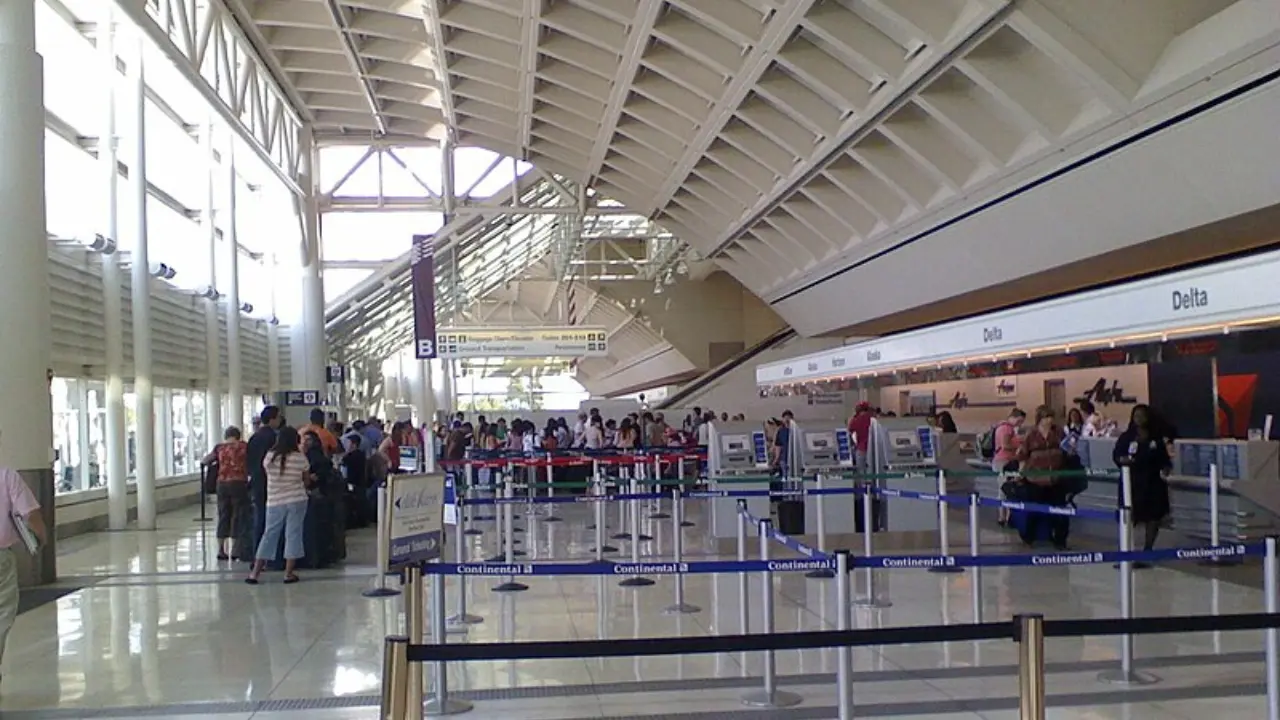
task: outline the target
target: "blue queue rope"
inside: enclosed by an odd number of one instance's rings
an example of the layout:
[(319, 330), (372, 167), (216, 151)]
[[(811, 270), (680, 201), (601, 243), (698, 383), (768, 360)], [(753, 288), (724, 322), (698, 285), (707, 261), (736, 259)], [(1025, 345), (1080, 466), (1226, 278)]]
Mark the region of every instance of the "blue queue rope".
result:
[[(1113, 564), (1119, 562), (1157, 562), (1175, 560), (1199, 560), (1209, 557), (1257, 557), (1265, 555), (1265, 543), (1255, 543), (1139, 551), (1098, 551), (1011, 555), (904, 555), (861, 557), (850, 557), (850, 568), (913, 569), (940, 567), (1050, 567)], [(835, 568), (834, 559), (824, 556), (803, 559), (730, 561), (612, 563), (585, 562), (577, 563), (423, 563), (423, 573), (432, 575), (525, 576), (570, 575), (575, 576), (652, 575), (676, 575), (757, 572), (794, 572)]]

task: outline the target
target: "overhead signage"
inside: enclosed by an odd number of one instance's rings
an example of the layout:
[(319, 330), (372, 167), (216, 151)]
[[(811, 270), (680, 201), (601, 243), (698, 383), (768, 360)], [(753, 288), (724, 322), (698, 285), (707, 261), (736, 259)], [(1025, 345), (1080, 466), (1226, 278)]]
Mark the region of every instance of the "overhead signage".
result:
[(602, 357), (608, 354), (607, 329), (600, 327), (567, 326), (563, 327), (530, 327), (512, 328), (490, 327), (457, 327), (440, 329), (436, 337), (436, 350), (442, 358), (495, 357)]
[(411, 288), (413, 312), (415, 358), (420, 359), (432, 359), (437, 357), (436, 340), (434, 246), (434, 235), (415, 235), (412, 240), (411, 261)]
[(948, 362), (988, 360), (996, 355), (1152, 336), (1181, 329), (1215, 329), (1219, 326), (1280, 315), (1280, 259), (1279, 250), (1130, 283), (883, 338), (848, 345), (784, 361), (762, 364), (755, 371), (758, 385), (795, 383)]
[(320, 405), (321, 394), (317, 391), (311, 390), (290, 390), (284, 392), (284, 405), (287, 407), (316, 407)]
[(392, 568), (440, 558), (444, 529), (445, 478), (442, 474), (392, 474), (387, 482), (389, 539), (390, 545), (388, 557)]
[(326, 365), (326, 382), (330, 384), (344, 384), (346, 379), (345, 374), (345, 367), (341, 365)]

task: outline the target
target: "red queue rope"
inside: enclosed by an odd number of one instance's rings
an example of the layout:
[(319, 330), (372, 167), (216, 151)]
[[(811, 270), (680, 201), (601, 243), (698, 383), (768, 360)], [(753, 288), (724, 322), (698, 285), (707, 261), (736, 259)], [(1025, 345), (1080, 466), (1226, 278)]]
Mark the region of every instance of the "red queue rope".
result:
[(597, 463), (603, 466), (626, 466), (649, 465), (655, 461), (664, 465), (670, 465), (689, 460), (700, 460), (704, 457), (698, 453), (680, 453), (663, 455), (574, 456), (568, 457), (453, 460), (442, 460), (439, 464), (443, 467), (464, 467), (498, 469), (510, 467), (535, 468), (577, 466), (587, 466)]

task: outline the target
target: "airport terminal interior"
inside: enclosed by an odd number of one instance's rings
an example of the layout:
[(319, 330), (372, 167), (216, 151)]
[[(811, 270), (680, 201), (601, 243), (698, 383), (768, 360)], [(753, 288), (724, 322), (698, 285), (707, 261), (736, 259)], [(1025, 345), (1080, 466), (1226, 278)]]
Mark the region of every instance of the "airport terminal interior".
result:
[(450, 715), (517, 720), (617, 719), (1280, 720), (1280, 132), (1280, 3), (1275, 0), (0, 0), (0, 516), (0, 677), (0, 719), (409, 720)]

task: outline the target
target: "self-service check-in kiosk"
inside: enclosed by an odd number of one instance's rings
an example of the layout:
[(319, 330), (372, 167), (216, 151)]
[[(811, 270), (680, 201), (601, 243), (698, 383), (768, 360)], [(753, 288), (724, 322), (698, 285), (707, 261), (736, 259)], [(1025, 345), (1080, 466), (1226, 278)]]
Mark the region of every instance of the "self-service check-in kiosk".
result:
[[(841, 480), (853, 471), (855, 463), (855, 439), (845, 427), (825, 428), (806, 427), (800, 430), (798, 447), (799, 463), (804, 477), (814, 476), (818, 487), (825, 489), (840, 487), (851, 487), (852, 480)], [(852, 531), (857, 501), (853, 494), (841, 495), (805, 495), (806, 532), (829, 532), (844, 533)]]
[[(938, 491), (937, 473), (938, 469), (937, 460), (938, 438), (936, 429), (924, 423), (920, 418), (905, 417), (901, 418), (876, 418), (872, 423), (870, 471), (878, 475), (905, 474), (901, 477), (880, 477), (875, 484), (883, 488), (933, 494)], [(936, 504), (919, 500), (887, 497), (884, 506), (883, 527), (891, 531), (936, 531), (938, 527), (938, 510)]]
[[(708, 445), (708, 485), (712, 491), (766, 490), (770, 489), (770, 472), (769, 443), (761, 425), (741, 423), (713, 423), (710, 429)], [(711, 522), (713, 535), (718, 538), (734, 538), (737, 532), (737, 498), (725, 497), (710, 499), (712, 507)], [(746, 498), (749, 511), (758, 518), (770, 518), (770, 505), (768, 496)]]

